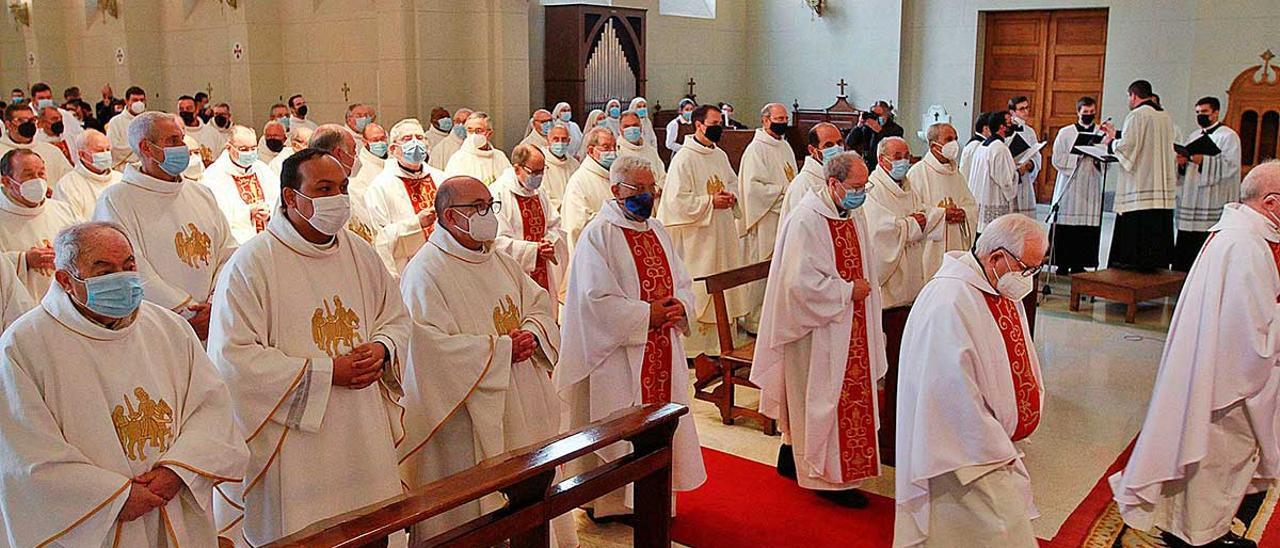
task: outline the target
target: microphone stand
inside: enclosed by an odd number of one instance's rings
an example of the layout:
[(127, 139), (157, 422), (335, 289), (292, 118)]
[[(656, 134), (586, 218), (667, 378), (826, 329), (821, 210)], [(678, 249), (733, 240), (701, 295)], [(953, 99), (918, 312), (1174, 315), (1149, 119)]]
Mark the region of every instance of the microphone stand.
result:
[(1052, 295), (1051, 282), (1056, 278), (1057, 262), (1057, 243), (1060, 212), (1060, 202), (1067, 194), (1079, 173), (1081, 166), (1078, 158), (1076, 167), (1064, 185), (1051, 207), (1049, 215), (1045, 218), (1045, 222), (1050, 225), (1050, 232), (1052, 236), (1050, 244), (1049, 263), (1055, 267), (1049, 274), (1049, 280), (1044, 285), (1041, 292), (1045, 296)]

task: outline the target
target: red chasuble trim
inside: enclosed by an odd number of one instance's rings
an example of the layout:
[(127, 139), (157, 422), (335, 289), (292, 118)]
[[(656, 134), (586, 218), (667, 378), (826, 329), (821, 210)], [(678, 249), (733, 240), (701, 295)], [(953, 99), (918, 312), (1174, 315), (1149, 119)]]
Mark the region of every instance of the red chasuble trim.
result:
[[(523, 229), (523, 240), (533, 242), (541, 242), (546, 234), (546, 220), (540, 197), (536, 195), (529, 197), (522, 196), (513, 193), (521, 214)], [(531, 275), (534, 281), (541, 287), (550, 291), (548, 268), (547, 260), (539, 256), (536, 260), (536, 265)]]
[(59, 149), (67, 160), (70, 163), (74, 166), (76, 162), (70, 151), (68, 146), (64, 140), (53, 143), (55, 147)]
[[(879, 475), (879, 459), (874, 407), (875, 389), (871, 369), (869, 345), (867, 333), (867, 310), (864, 302), (855, 302), (852, 326), (846, 364), (837, 411), (838, 428), (841, 468), (843, 482), (853, 482)], [(858, 235), (853, 220), (827, 219), (834, 250), (834, 255), (838, 273), (847, 282), (865, 278)]]
[(1018, 414), (1018, 423), (1011, 440), (1017, 441), (1025, 438), (1036, 430), (1041, 416), (1041, 403), (1039, 382), (1035, 376), (1017, 308), (1015, 301), (982, 292), (994, 320), (1001, 332), (1010, 366)]
[[(649, 304), (674, 295), (674, 283), (665, 251), (653, 230), (642, 231), (621, 228), (635, 264), (640, 288), (639, 298)], [(673, 350), (670, 330), (648, 330), (641, 373), (641, 391), (643, 404), (671, 402), (671, 374)]]
[[(251, 172), (246, 175), (242, 176), (231, 174), (234, 183), (239, 196), (246, 205), (256, 205), (265, 203), (265, 195), (262, 189), (259, 179), (255, 173)], [(254, 217), (252, 211), (249, 212), (250, 218), (254, 223), (255, 229), (259, 233), (265, 229), (266, 221), (258, 219)]]

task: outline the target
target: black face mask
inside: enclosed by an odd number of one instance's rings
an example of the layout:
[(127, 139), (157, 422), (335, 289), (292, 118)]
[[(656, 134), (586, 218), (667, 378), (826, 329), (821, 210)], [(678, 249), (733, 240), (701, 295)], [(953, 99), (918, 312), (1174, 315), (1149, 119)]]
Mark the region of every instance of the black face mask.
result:
[(53, 123), (50, 128), (54, 136), (60, 136), (65, 129), (65, 124), (60, 120), (59, 122)]
[(1081, 122), (1085, 125), (1092, 125), (1095, 119), (1096, 114), (1085, 114), (1081, 116)]
[(224, 115), (218, 115), (214, 117), (214, 121), (216, 126), (224, 129), (229, 127), (230, 123), (229, 118)]
[(1197, 124), (1202, 128), (1206, 128), (1211, 127), (1212, 123), (1209, 115), (1205, 114), (1198, 114), (1196, 117)]
[(787, 123), (778, 123), (774, 122), (769, 124), (770, 131), (776, 135), (780, 136), (784, 135), (789, 126)]
[(265, 142), (267, 149), (275, 153), (281, 152), (284, 146), (284, 140), (274, 139), (265, 139)]
[(714, 126), (707, 126), (705, 130), (705, 137), (712, 142), (715, 143), (719, 142), (723, 134), (724, 127), (719, 125)]
[(308, 113), (308, 106), (304, 104), (305, 105), (299, 106), (296, 110), (298, 118), (305, 119)]
[(1020, 125), (1017, 125), (1010, 126), (1007, 135), (1015, 133), (1019, 133), (1024, 130), (1024, 126)]
[(28, 121), (19, 125), (16, 130), (19, 135), (26, 139), (34, 138), (37, 130), (37, 127), (34, 121)]
[(181, 111), (179, 115), (185, 124), (189, 126), (194, 124), (197, 116), (195, 112)]

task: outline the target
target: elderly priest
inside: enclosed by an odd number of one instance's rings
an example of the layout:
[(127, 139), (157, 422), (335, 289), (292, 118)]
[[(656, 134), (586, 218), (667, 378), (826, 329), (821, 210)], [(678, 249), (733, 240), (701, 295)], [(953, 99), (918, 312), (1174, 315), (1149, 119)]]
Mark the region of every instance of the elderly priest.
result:
[(232, 420), (232, 399), (191, 329), (178, 317), (159, 306), (142, 300), (142, 279), (130, 240), (117, 224), (98, 222), (71, 226), (56, 236), (56, 282), (50, 286), (38, 308), (23, 316), (0, 338), (0, 396), (6, 404), (0, 410), (0, 518), (3, 522), (3, 546), (213, 546), (217, 544), (212, 509), (213, 488), (220, 482), (239, 481), (249, 452)]
[[(743, 261), (747, 264), (770, 260), (773, 255), (785, 191), (797, 172), (794, 152), (785, 138), (789, 118), (785, 107), (779, 103), (769, 103), (761, 109), (762, 128), (756, 130), (741, 159), (739, 177), (743, 199), (743, 217), (738, 224), (743, 247)], [(764, 298), (765, 286), (762, 280), (748, 285), (748, 303), (750, 308), (746, 323), (749, 330), (756, 331)]]

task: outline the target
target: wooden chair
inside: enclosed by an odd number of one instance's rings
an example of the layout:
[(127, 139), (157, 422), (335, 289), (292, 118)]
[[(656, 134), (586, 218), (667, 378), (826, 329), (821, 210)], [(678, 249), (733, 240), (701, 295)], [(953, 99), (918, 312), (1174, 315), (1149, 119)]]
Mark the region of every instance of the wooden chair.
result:
[[(475, 467), (382, 502), (312, 524), (297, 533), (270, 543), (270, 547), (358, 547), (382, 543), (391, 534), (498, 491), (507, 496), (507, 506), (427, 540), (429, 546), (485, 547), (503, 544), (508, 538), (512, 548), (548, 547), (551, 519), (633, 482), (636, 524), (633, 530), (633, 545), (640, 548), (670, 547), (670, 522), (672, 499), (672, 439), (679, 418), (689, 412), (686, 406), (668, 403), (634, 407), (542, 443), (512, 451), (481, 462)], [(620, 441), (632, 442), (633, 452), (628, 456), (552, 485), (558, 466)]]
[(747, 379), (754, 354), (755, 340), (736, 348), (732, 336), (734, 319), (728, 317), (725, 291), (759, 280), (764, 280), (768, 277), (770, 262), (764, 261), (736, 269), (695, 279), (706, 284), (707, 292), (711, 296), (716, 317), (716, 324), (721, 351), (719, 357), (700, 355), (695, 360), (695, 398), (716, 404), (720, 411), (723, 424), (732, 425), (737, 418), (748, 418), (759, 422), (765, 435), (776, 435), (776, 422), (754, 409), (738, 406), (734, 402), (736, 385), (759, 389)]

